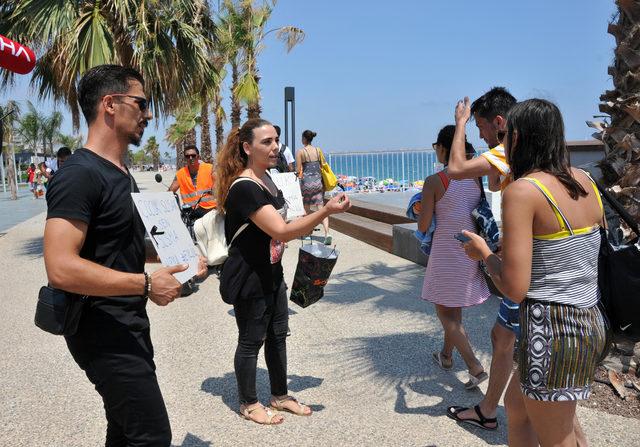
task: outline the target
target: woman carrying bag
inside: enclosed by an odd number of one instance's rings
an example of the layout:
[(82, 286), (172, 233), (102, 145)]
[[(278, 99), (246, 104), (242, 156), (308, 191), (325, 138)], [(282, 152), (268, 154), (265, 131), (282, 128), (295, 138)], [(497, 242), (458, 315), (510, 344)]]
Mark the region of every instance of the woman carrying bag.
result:
[[(251, 119), (241, 127), (232, 129), (224, 147), (217, 156), (217, 196), (220, 209), (225, 215), (225, 234), (229, 249), (229, 257), (222, 268), (221, 291), (225, 278), (243, 278), (233, 297), (225, 297), (225, 301), (234, 303), (234, 311), (239, 333), (234, 362), (240, 402), (240, 415), (259, 424), (280, 424), (285, 419), (271, 410), (285, 411), (304, 416), (312, 415), (311, 409), (287, 394), (286, 336), (288, 325), (287, 289), (283, 276), (281, 261), (285, 243), (309, 233), (314, 227), (331, 214), (343, 212), (350, 208), (349, 198), (343, 193), (331, 199), (324, 208), (315, 213), (287, 223), (285, 199), (266, 172), (277, 164), (279, 147), (275, 128), (267, 120)], [(270, 409), (265, 408), (257, 399), (256, 386), (257, 355), (264, 342), (265, 358), (270, 377), (271, 391)], [(238, 232), (245, 224), (249, 224), (242, 231)]]
[[(305, 130), (302, 134), (302, 140), (303, 148), (296, 152), (296, 160), (297, 172), (300, 183), (304, 207), (307, 214), (312, 213), (312, 207), (321, 210), (324, 205), (324, 193), (326, 188), (323, 183), (322, 174), (322, 164), (323, 158), (319, 149), (311, 145), (313, 140), (317, 134), (310, 130)], [(321, 222), (323, 226), (325, 238), (323, 242), (327, 245), (332, 245), (332, 238), (329, 234), (329, 227), (328, 218), (324, 218)]]

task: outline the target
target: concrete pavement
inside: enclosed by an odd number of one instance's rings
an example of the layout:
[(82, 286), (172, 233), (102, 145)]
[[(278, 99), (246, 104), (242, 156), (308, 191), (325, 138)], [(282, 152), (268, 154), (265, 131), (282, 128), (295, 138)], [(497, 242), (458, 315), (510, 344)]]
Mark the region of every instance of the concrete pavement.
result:
[[(291, 335), (288, 339), (289, 391), (314, 408), (316, 413), (308, 418), (286, 415), (284, 425), (269, 427), (246, 422), (238, 416), (233, 360), (237, 333), (231, 307), (221, 301), (216, 277), (208, 278), (194, 295), (180, 299), (164, 309), (149, 303), (158, 376), (172, 424), (174, 446), (188, 447), (245, 445), (354, 446), (474, 446), (507, 444), (503, 407), (499, 411), (500, 430), (493, 432), (459, 426), (444, 415), (447, 404), (475, 404), (482, 396), (481, 391), (466, 392), (462, 385), (466, 378), (462, 359), (456, 355), (454, 372), (443, 372), (434, 365), (429, 355), (441, 346), (442, 332), (432, 306), (419, 299), (424, 270), (414, 264), (335, 232), (333, 236), (341, 254), (322, 301), (304, 310), (291, 303)], [(0, 327), (0, 444), (10, 446), (103, 446), (106, 425), (100, 398), (68, 352), (63, 339), (43, 332), (32, 324), (38, 288), (47, 281), (42, 258), (43, 213), (13, 228), (0, 241), (0, 269), (2, 316)], [(579, 415), (592, 446), (640, 445), (640, 425), (636, 421), (580, 407)], [(489, 332), (496, 316), (497, 302), (493, 299), (465, 312), (465, 324), (482, 363), (488, 371), (490, 359)], [(289, 283), (294, 273), (300, 241), (291, 242), (284, 258), (285, 275)], [(268, 403), (268, 375), (261, 355), (257, 374), (259, 398)], [(151, 173), (135, 174), (145, 190), (160, 190)], [(171, 175), (163, 174), (167, 184)]]

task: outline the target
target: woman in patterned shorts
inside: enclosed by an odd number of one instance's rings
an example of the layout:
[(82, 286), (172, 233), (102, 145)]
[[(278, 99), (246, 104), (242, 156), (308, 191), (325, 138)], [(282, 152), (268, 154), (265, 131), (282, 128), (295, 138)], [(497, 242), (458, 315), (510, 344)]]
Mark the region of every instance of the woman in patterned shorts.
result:
[(576, 401), (589, 398), (597, 360), (605, 348), (605, 326), (598, 304), (600, 297), (597, 274), (600, 239), (599, 225), (603, 220), (602, 203), (596, 187), (583, 171), (571, 168), (564, 137), (564, 127), (559, 109), (547, 100), (533, 99), (519, 103), (511, 109), (507, 117), (506, 153), (515, 181), (505, 189), (503, 197), (503, 246), (502, 259), (491, 253), (483, 239), (468, 232), (472, 240), (464, 245), (468, 256), (486, 261), (489, 272), (499, 289), (516, 302), (521, 302), (520, 311), (521, 338), (518, 359), (519, 374), (514, 374), (505, 397), (509, 431), (509, 445), (574, 446), (587, 443), (575, 417)]

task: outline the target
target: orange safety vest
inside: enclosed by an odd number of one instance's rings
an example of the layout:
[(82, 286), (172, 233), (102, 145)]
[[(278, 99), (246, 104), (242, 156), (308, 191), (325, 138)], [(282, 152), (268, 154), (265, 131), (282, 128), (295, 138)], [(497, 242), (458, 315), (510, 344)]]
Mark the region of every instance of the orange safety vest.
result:
[(194, 206), (200, 197), (204, 197), (197, 206), (207, 209), (216, 207), (216, 203), (211, 193), (213, 186), (212, 172), (213, 168), (212, 164), (200, 162), (197, 177), (197, 183), (194, 187), (188, 167), (184, 167), (177, 172), (176, 177), (179, 184), (181, 198), (184, 206)]

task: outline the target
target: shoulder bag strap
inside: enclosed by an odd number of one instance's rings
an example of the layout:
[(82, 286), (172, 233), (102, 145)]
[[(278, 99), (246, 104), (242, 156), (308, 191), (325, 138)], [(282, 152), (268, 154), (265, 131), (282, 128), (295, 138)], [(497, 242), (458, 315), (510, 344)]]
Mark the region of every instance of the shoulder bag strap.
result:
[(483, 182), (483, 177), (478, 177), (480, 191), (481, 195), (481, 199), (485, 199), (486, 201), (486, 195)]
[(443, 171), (439, 171), (437, 174), (441, 181), (444, 187), (445, 191), (448, 189), (449, 183), (449, 179)]

